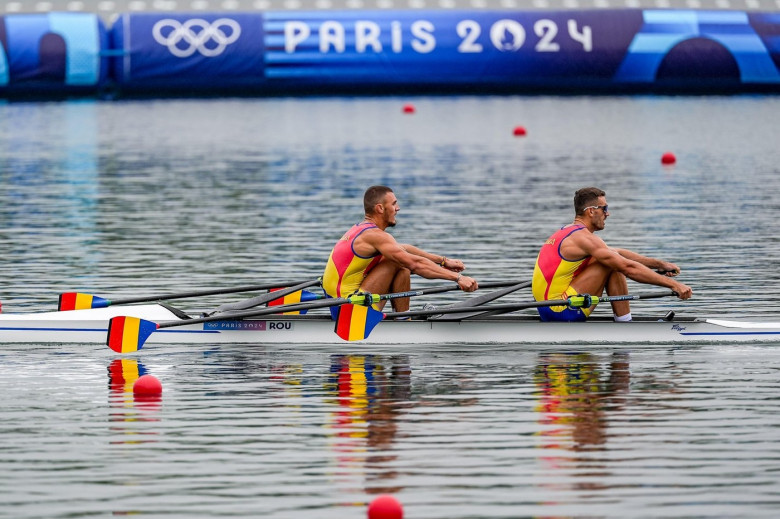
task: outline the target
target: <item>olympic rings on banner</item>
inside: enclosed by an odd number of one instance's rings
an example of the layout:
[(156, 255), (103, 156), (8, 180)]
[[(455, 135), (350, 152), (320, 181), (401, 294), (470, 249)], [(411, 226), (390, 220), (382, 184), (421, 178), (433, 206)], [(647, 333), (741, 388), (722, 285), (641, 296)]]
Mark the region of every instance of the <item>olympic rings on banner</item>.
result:
[[(167, 19), (159, 20), (153, 27), (152, 31), (154, 39), (160, 44), (166, 46), (173, 55), (182, 58), (189, 57), (197, 51), (205, 57), (214, 57), (222, 54), (227, 46), (237, 40), (241, 33), (241, 27), (234, 19), (220, 18), (211, 23), (202, 19), (191, 19), (182, 23), (173, 19)], [(182, 48), (178, 45), (182, 42), (187, 43), (186, 48)], [(213, 41), (216, 45), (206, 46)]]

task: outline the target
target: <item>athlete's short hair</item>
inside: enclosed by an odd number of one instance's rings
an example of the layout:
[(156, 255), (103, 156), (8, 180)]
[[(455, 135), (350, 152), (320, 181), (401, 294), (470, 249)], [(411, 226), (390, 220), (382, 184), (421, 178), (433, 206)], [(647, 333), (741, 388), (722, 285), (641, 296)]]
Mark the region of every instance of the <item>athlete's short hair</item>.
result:
[(374, 209), (377, 204), (381, 204), (386, 194), (394, 192), (391, 188), (386, 186), (376, 185), (368, 188), (365, 193), (363, 201), (364, 205), (364, 211), (366, 215), (370, 215), (374, 214)]
[(606, 195), (604, 191), (595, 187), (585, 187), (576, 191), (574, 195), (574, 202), (575, 216), (582, 216), (586, 207), (592, 206), (598, 204), (598, 198)]

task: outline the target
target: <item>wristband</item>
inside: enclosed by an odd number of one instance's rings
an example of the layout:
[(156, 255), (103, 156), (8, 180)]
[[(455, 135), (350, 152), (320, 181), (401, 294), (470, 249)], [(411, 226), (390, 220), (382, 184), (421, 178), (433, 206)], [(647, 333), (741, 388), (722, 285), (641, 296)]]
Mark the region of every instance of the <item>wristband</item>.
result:
[(440, 263), (439, 264), (443, 269), (445, 264), (445, 263), (447, 259), (446, 256), (442, 256), (442, 259)]
[(461, 273), (458, 273), (458, 275), (455, 281), (457, 285), (458, 283), (459, 285), (459, 280), (461, 279), (462, 275)]

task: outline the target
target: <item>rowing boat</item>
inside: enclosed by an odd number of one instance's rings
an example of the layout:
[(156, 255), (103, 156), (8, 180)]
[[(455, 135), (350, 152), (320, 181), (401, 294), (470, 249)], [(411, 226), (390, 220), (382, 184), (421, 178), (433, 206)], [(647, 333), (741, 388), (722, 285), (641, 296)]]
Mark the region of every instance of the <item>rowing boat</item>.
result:
[[(534, 315), (496, 315), (472, 317), (466, 320), (454, 320), (422, 318), (403, 321), (385, 320), (378, 325), (367, 339), (352, 344), (351, 348), (360, 348), (360, 344), (397, 345), (437, 344), (442, 345), (462, 344), (477, 345), (502, 344), (574, 345), (651, 344), (661, 345), (731, 343), (763, 343), (780, 342), (780, 322), (757, 322), (693, 317), (653, 318), (635, 318), (631, 323), (614, 323), (610, 317), (594, 317), (584, 323), (543, 323)], [(184, 324), (188, 316), (174, 307), (164, 304), (146, 304), (57, 312), (0, 314), (0, 343), (55, 344), (59, 343), (106, 344), (108, 320), (116, 316), (130, 316), (156, 322), (180, 321), (183, 325), (156, 330), (147, 340), (147, 344), (310, 344), (344, 346), (348, 344), (334, 333), (334, 323), (328, 315), (273, 315), (255, 319), (225, 319), (193, 324)]]

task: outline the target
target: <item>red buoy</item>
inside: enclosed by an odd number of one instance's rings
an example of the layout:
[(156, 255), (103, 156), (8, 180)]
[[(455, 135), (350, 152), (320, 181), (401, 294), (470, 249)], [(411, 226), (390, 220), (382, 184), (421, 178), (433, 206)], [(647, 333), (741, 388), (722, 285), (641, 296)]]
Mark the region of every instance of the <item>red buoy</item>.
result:
[(416, 110), (413, 104), (405, 104), (403, 107), (403, 113), (409, 114), (413, 114)]
[(662, 164), (666, 165), (670, 165), (676, 163), (676, 156), (671, 152), (667, 152), (662, 155), (661, 160)]
[(524, 126), (516, 126), (513, 131), (513, 135), (516, 136), (526, 136), (527, 132)]
[(403, 508), (399, 501), (391, 495), (380, 495), (371, 502), (368, 508), (368, 519), (403, 519)]
[(159, 380), (152, 375), (146, 374), (138, 378), (133, 385), (133, 394), (139, 396), (158, 396), (162, 394), (162, 386)]

